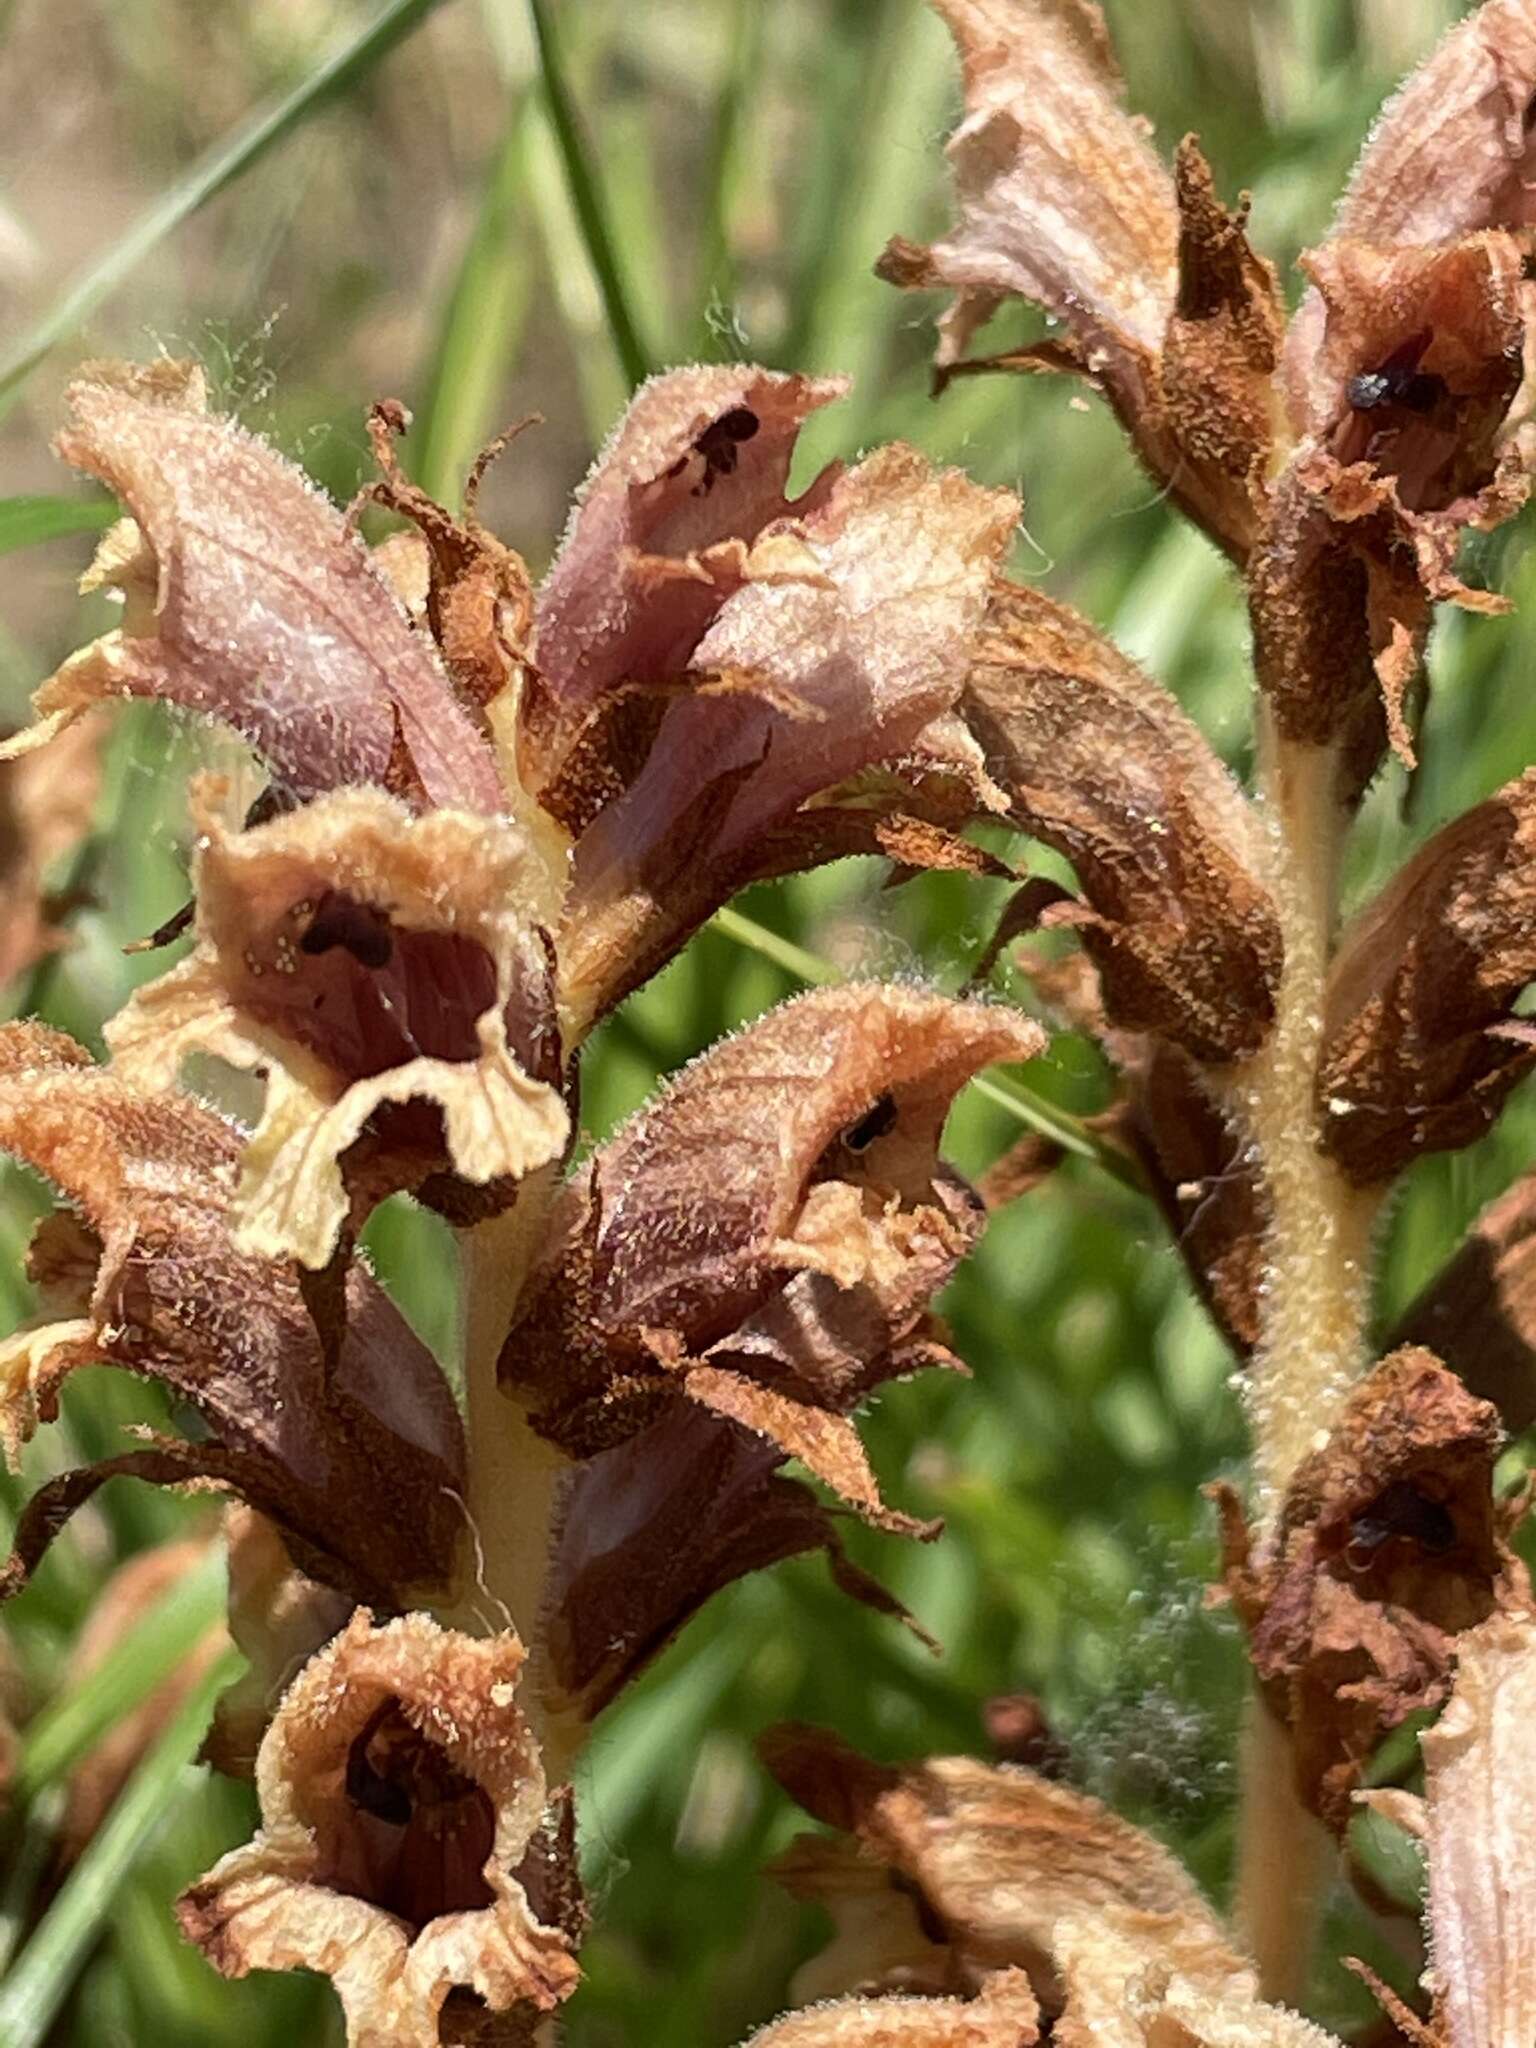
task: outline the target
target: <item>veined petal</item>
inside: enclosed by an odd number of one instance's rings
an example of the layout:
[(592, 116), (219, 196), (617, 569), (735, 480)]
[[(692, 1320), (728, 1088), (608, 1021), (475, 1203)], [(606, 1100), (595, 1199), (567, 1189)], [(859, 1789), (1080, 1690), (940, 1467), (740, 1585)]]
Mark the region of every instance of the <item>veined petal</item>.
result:
[(456, 1987), (472, 1991), (491, 2012), (549, 2012), (571, 1993), (578, 1975), (566, 1934), (537, 1920), (517, 1874), (545, 1818), (546, 1790), (537, 1745), (512, 1698), (524, 1653), (515, 1635), (471, 1640), (414, 1613), (380, 1627), (361, 1609), (346, 1629), (308, 1663), (288, 1691), (261, 1747), (256, 1769), (262, 1825), (252, 1842), (230, 1853), (178, 1902), (182, 1928), (221, 1973), (237, 1978), (255, 1969), (313, 1969), (331, 1977), (345, 2013), (349, 2048), (417, 2048), (440, 2041), (443, 2009)]
[(1454, 1691), (1438, 1722), (1420, 1737), (1426, 1771), (1426, 1844), (1428, 1855), (1428, 1918), (1437, 2031), (1447, 2048), (1520, 2048), (1536, 2035), (1536, 1879), (1530, 1831), (1511, 1789), (1527, 1786), (1536, 1767), (1536, 1619), (1528, 1613), (1497, 1616), (1461, 1638)]
[(747, 577), (750, 545), (775, 519), (812, 508), (830, 480), (830, 471), (796, 502), (784, 493), (799, 428), (813, 411), (843, 395), (847, 380), (784, 375), (749, 366), (688, 367), (657, 375), (639, 390), (580, 489), (562, 546), (537, 599), (533, 686), (524, 711), (532, 785), (545, 782), (596, 703), (625, 683), (657, 684), (682, 671), (726, 595)]
[[(909, 749), (921, 733), (954, 705), (964, 679), (966, 650), (1018, 512), (1011, 494), (980, 489), (955, 471), (935, 471), (911, 449), (892, 445), (837, 479), (817, 507), (759, 540), (758, 549), (794, 538), (798, 569), (749, 584), (726, 602), (692, 653), (689, 690), (666, 708), (623, 792), (602, 806), (577, 843), (565, 926), (559, 939), (563, 1001), (579, 1018), (598, 1014), (649, 974), (730, 895), (760, 874), (780, 874), (788, 864), (776, 839), (813, 798)], [(824, 857), (809, 848), (800, 865)]]
[(151, 1090), (174, 1087), (184, 1058), (195, 1050), (268, 1072), (266, 1112), (247, 1149), (233, 1212), (243, 1244), (317, 1268), (325, 1265), (351, 1212), (342, 1160), (384, 1105), (420, 1105), (415, 1123), (375, 1130), (378, 1154), (367, 1179), (371, 1199), (446, 1169), (476, 1187), (516, 1179), (560, 1154), (568, 1132), (548, 988), (548, 966), (538, 920), (545, 908), (543, 865), (511, 822), (442, 809), (417, 818), (380, 790), (342, 792), (243, 832), (225, 832), (206, 809), (196, 871), (199, 945), (186, 961), (140, 991), (107, 1029), (118, 1071)]
[(70, 388), (71, 425), (58, 437), (59, 453), (115, 490), (133, 517), (108, 534), (88, 581), (125, 592), (124, 626), (74, 656), (36, 694), (40, 724), (22, 743), (47, 736), (92, 703), (122, 695), (158, 697), (220, 719), (250, 739), (287, 789), (303, 796), (348, 783), (388, 781), (398, 741), (428, 799), (493, 812), (502, 800), (492, 755), (448, 684), (428, 638), (413, 628), (355, 532), (299, 471), (234, 422), (207, 412), (201, 374), (193, 365), (161, 362), (149, 365), (92, 364)]
[[(1177, 290), (1178, 212), (1172, 181), (1121, 101), (1121, 85), (1100, 14), (1079, 0), (935, 0), (957, 43), (965, 76), (966, 114), (948, 144), (961, 214), (956, 230), (925, 253), (927, 274), (900, 281), (950, 284), (959, 294), (943, 325), (940, 365), (959, 358), (971, 333), (1009, 293), (1035, 301), (1068, 321), (1084, 342), (1114, 359), (1116, 373), (1134, 375), (1133, 360), (1159, 350)], [(915, 253), (903, 244), (887, 268), (912, 264)]]
[(1489, 0), (1456, 25), (1384, 108), (1359, 159), (1335, 219), (1334, 235), (1418, 245), (1447, 241), (1481, 228), (1536, 222), (1536, 147), (1531, 136), (1530, 103), (1536, 88), (1536, 7), (1531, 0)]

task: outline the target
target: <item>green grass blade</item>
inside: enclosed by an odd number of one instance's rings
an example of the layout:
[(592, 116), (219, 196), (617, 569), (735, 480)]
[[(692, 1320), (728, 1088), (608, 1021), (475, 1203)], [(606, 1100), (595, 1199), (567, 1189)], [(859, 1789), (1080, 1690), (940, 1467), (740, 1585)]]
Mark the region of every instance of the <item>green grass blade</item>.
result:
[(60, 1889), (0, 1990), (0, 2042), (7, 2048), (40, 2048), (69, 1992), (78, 1969), (102, 1929), (120, 1885), (171, 1810), (182, 1773), (198, 1752), (216, 1695), (238, 1675), (244, 1660), (233, 1648), (215, 1663), (180, 1707), (157, 1744), (147, 1754)]
[(215, 1544), (83, 1681), (46, 1707), (27, 1727), (18, 1766), (17, 1785), (22, 1798), (31, 1798), (62, 1775), (127, 1713), (164, 1681), (222, 1615), (226, 1598), (226, 1568), (222, 1545)]
[(733, 299), (736, 281), (731, 232), (733, 212), (748, 163), (744, 116), (760, 69), (763, 41), (763, 0), (737, 0), (727, 69), (716, 104), (705, 189), (707, 212), (699, 236), (697, 332), (694, 351), (703, 361), (719, 355), (734, 340)]
[(565, 73), (560, 46), (547, 0), (528, 0), (538, 48), (543, 93), (564, 170), (568, 191), (603, 303), (613, 346), (630, 387), (638, 386), (650, 373), (651, 363), (629, 303), (597, 171), (583, 140)]
[(442, 0), (386, 0), (364, 27), (343, 41), (296, 85), (257, 112), (188, 167), (108, 251), (78, 277), (0, 362), (0, 415), (13, 401), (21, 386), (54, 346), (71, 336), (105, 298), (135, 270), (149, 252), (200, 207), (248, 169), (316, 111), (359, 80), (439, 5)]
[(511, 108), (503, 141), (491, 169), (442, 321), (423, 414), (420, 451), (414, 460), (418, 482), (439, 503), (456, 508), (469, 466), (492, 432), (504, 423), (491, 417), (496, 393), (516, 350), (532, 296), (533, 269), (513, 239), (525, 207), (524, 188), (528, 173), (529, 103), (522, 97)]
[(76, 497), (39, 495), (0, 498), (0, 555), (59, 537), (103, 530), (119, 515), (116, 501), (106, 497)]
[(64, 1812), (65, 1798), (63, 1787), (56, 1787), (29, 1809), (18, 1808), (9, 1815), (6, 1833), (0, 1840), (0, 1860), (3, 1864), (3, 1877), (0, 1881), (0, 1981), (4, 1976), (30, 1919), (33, 1900), (44, 1877), (52, 1853), (54, 1837)]

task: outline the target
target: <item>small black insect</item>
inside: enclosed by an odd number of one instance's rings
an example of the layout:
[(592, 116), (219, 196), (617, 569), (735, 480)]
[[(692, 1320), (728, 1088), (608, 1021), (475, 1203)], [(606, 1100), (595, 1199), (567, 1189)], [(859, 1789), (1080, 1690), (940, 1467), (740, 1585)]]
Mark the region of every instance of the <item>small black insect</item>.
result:
[(843, 1143), (850, 1152), (860, 1153), (893, 1129), (897, 1118), (897, 1108), (893, 1095), (883, 1092), (863, 1116), (843, 1132)]
[(1386, 1542), (1395, 1537), (1410, 1540), (1431, 1555), (1442, 1555), (1453, 1547), (1456, 1539), (1455, 1523), (1447, 1508), (1403, 1480), (1388, 1486), (1351, 1524), (1347, 1556), (1352, 1564), (1363, 1569)]
[(755, 437), (761, 427), (759, 417), (747, 407), (734, 407), (710, 424), (696, 439), (693, 449), (705, 460), (704, 474), (694, 489), (694, 495), (708, 495), (718, 477), (732, 475), (737, 468), (740, 446)]
[(1386, 368), (1360, 373), (1350, 379), (1347, 389), (1348, 402), (1355, 411), (1364, 412), (1377, 410), (1388, 405), (1396, 405), (1417, 413), (1427, 413), (1445, 396), (1447, 388), (1443, 379), (1433, 373)]
[(1418, 367), (1432, 337), (1427, 330), (1409, 338), (1375, 369), (1363, 371), (1350, 378), (1346, 393), (1349, 405), (1357, 412), (1371, 412), (1393, 405), (1417, 413), (1428, 413), (1446, 394), (1448, 388), (1441, 377)]
[(299, 942), (301, 952), (311, 956), (320, 956), (340, 945), (366, 968), (376, 970), (388, 965), (395, 945), (386, 913), (339, 891), (328, 891), (321, 897)]

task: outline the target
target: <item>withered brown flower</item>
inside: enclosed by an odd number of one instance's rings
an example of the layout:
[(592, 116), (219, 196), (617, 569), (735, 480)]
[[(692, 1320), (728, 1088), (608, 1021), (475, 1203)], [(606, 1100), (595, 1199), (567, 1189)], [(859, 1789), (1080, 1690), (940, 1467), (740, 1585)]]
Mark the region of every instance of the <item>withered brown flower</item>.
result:
[(440, 2018), (452, 1992), (462, 1987), (493, 2013), (552, 2010), (573, 1990), (578, 1974), (565, 1932), (537, 1920), (518, 1874), (545, 1819), (546, 1789), (536, 1744), (513, 1698), (524, 1651), (514, 1634), (474, 1641), (416, 1614), (380, 1626), (362, 1610), (291, 1685), (261, 1745), (256, 1770), (262, 1825), (252, 1842), (230, 1853), (182, 1897), (178, 1909), (183, 1930), (223, 1974), (240, 1977), (255, 1969), (311, 1968), (331, 1977), (346, 2015), (348, 2048), (418, 2048), (441, 2039)]
[[(1531, 220), (1527, 103), (1536, 87), (1536, 19), (1529, 0), (1492, 0), (1456, 29), (1386, 111), (1358, 165), (1328, 241), (1304, 260), (1313, 285), (1286, 336), (1272, 272), (1246, 243), (1244, 209), (1225, 211), (1193, 138), (1184, 139), (1170, 175), (1120, 101), (1121, 87), (1100, 15), (1080, 0), (935, 0), (957, 39), (965, 75), (966, 115), (949, 144), (961, 216), (955, 232), (928, 250), (894, 241), (880, 267), (893, 283), (957, 293), (940, 326), (937, 369), (1074, 369), (1101, 385), (1150, 471), (1248, 571), (1259, 678), (1287, 735), (1343, 750), (1341, 795), (1359, 794), (1388, 740), (1411, 760), (1414, 684), (1433, 600), (1497, 609), (1501, 600), (1466, 589), (1453, 570), (1460, 531), (1499, 524), (1523, 502), (1532, 447), (1522, 369), (1534, 291), (1523, 275), (1524, 229)], [(1065, 323), (1066, 335), (968, 363), (969, 337), (1011, 297), (1032, 301)]]
[[(765, 1737), (763, 1754), (776, 1777), (809, 1812), (853, 1840), (802, 1835), (775, 1867), (779, 1880), (832, 1913), (834, 1940), (795, 1980), (795, 1996), (811, 1999), (857, 1994), (800, 2016), (802, 2032), (768, 2033), (764, 2042), (837, 2043), (843, 2013), (850, 2042), (900, 2040), (909, 2010), (918, 2041), (1031, 2042), (1035, 2033), (985, 2030), (998, 2005), (1021, 2027), (1029, 2018), (1016, 1985), (1021, 1972), (1033, 1991), (1049, 2039), (1081, 2048), (1147, 2048), (1176, 2041), (1198, 2048), (1324, 2048), (1330, 2037), (1295, 2016), (1258, 2001), (1252, 1974), (1174, 1856), (1088, 1796), (1023, 1769), (950, 1756), (898, 1767), (872, 1763), (821, 1730), (788, 1726)], [(925, 2034), (922, 2007), (932, 2000), (933, 2032)]]
[(1445, 1700), (1462, 1634), (1496, 1613), (1530, 1603), (1528, 1575), (1509, 1547), (1512, 1520), (1521, 1510), (1494, 1498), (1493, 1465), (1503, 1440), (1497, 1416), (1426, 1351), (1403, 1350), (1384, 1360), (1356, 1389), (1326, 1444), (1298, 1468), (1280, 1513), (1273, 1544), (1255, 1557), (1231, 1493), (1221, 1493), (1227, 1540), (1224, 1584), (1248, 1630), (1254, 1669), (1274, 1710), (1290, 1730), (1296, 1774), (1307, 1803), (1337, 1831), (1346, 1824), (1351, 1793), (1380, 1738), (1408, 1716)]
[[(1277, 360), (1281, 319), (1273, 274), (1246, 244), (1244, 210), (1230, 215), (1215, 198), (1211, 175), (1191, 137), (1185, 141), (1173, 177), (1158, 160), (1141, 123), (1128, 113), (1102, 16), (1083, 0), (935, 0), (956, 39), (964, 70), (966, 112), (948, 145), (961, 217), (953, 233), (928, 249), (893, 240), (878, 266), (888, 281), (910, 288), (950, 287), (957, 296), (940, 322), (939, 379), (973, 368), (1075, 370), (1102, 387), (1152, 473), (1240, 559), (1252, 543), (1262, 510), (1274, 407), (1267, 385)], [(972, 364), (964, 356), (971, 337), (1010, 296), (1032, 301), (1066, 324), (1066, 334)]]
[(343, 1229), (394, 1188), (448, 1176), (476, 1187), (520, 1178), (561, 1155), (568, 1131), (541, 913), (548, 886), (540, 857), (510, 820), (437, 809), (419, 817), (381, 790), (343, 790), (242, 832), (223, 830), (204, 797), (195, 874), (198, 947), (187, 960), (137, 993), (107, 1028), (116, 1074), (148, 1091), (173, 1088), (186, 1056), (199, 1051), (266, 1074), (264, 1117), (246, 1147), (231, 1216), (242, 1246), (324, 1267)]
[(437, 1364), (360, 1264), (346, 1274), (346, 1331), (334, 1361), (327, 1360), (291, 1266), (238, 1249), (228, 1220), (242, 1146), (238, 1131), (185, 1096), (141, 1097), (64, 1036), (35, 1025), (8, 1025), (0, 1034), (0, 1146), (42, 1172), (79, 1211), (58, 1210), (38, 1227), (28, 1262), (42, 1299), (41, 1320), (7, 1340), (0, 1357), (0, 1428), (12, 1454), (40, 1422), (54, 1419), (61, 1384), (79, 1364), (107, 1362), (156, 1380), (200, 1413), (208, 1433), (194, 1441), (155, 1435), (139, 1447), (48, 1480), (21, 1510), (0, 1591), (15, 1592), (63, 1523), (105, 1481), (121, 1473), (170, 1484), (205, 1480), (236, 1491), (280, 1524), (297, 1560), (311, 1573), (352, 1593), (399, 1605), (449, 1575), (461, 1525), (464, 1447), (458, 1414)]
[(35, 697), (41, 722), (10, 745), (36, 745), (95, 702), (127, 695), (160, 697), (231, 724), (256, 746), (284, 788), (300, 797), (352, 782), (411, 782), (433, 802), (494, 811), (500, 798), (492, 755), (453, 694), (428, 640), (412, 631), (357, 535), (296, 468), (234, 423), (208, 411), (202, 375), (193, 365), (163, 360), (147, 365), (88, 364), (68, 393), (72, 424), (59, 436), (59, 454), (114, 489), (133, 517), (108, 531), (86, 583), (123, 593), (124, 625), (72, 657)]
[[(604, 673), (638, 658), (634, 640), (654, 641), (664, 617), (691, 630), (667, 647), (640, 650), (658, 665), (609, 684), (553, 783), (539, 784), (541, 798), (576, 836), (570, 896), (558, 940), (563, 1001), (576, 1021), (597, 1016), (658, 966), (726, 899), (745, 884), (857, 850), (874, 850), (872, 814), (916, 801), (900, 777), (880, 797), (860, 780), (902, 757), (928, 726), (954, 706), (965, 678), (967, 646), (1018, 513), (1015, 499), (932, 468), (912, 450), (884, 448), (845, 474), (828, 474), (777, 524), (757, 532), (734, 583), (690, 580), (689, 557), (650, 567), (650, 581), (593, 613), (576, 661), (571, 650), (573, 561), (591, 546), (585, 531), (611, 484), (600, 471), (537, 607), (535, 658), (548, 683), (552, 662), (574, 670), (561, 689), (585, 704)], [(763, 451), (775, 491), (788, 455), (780, 434)], [(754, 433), (731, 476), (740, 479), (756, 462)], [(628, 450), (630, 429), (622, 428), (611, 460)], [(669, 488), (670, 463), (650, 487)]]
[(880, 1384), (931, 1363), (952, 1363), (930, 1302), (981, 1233), (983, 1210), (961, 1180), (937, 1162), (938, 1139), (955, 1093), (974, 1072), (998, 1059), (1028, 1059), (1044, 1047), (1043, 1033), (1015, 1011), (871, 984), (817, 991), (783, 1006), (697, 1060), (604, 1147), (560, 1195), (501, 1356), (501, 1380), (539, 1433), (584, 1466), (565, 1503), (551, 1623), (561, 1690), (599, 1705), (716, 1585), (794, 1549), (834, 1543), (823, 1513), (799, 1485), (772, 1477), (774, 1464), (791, 1455), (868, 1518), (911, 1533), (919, 1526), (885, 1508), (850, 1416)]

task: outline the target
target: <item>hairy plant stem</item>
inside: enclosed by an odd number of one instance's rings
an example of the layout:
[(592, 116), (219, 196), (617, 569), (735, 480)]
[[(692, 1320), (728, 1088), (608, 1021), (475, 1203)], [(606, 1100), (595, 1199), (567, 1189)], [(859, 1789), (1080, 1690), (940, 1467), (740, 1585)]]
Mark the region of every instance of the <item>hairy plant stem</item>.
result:
[[(1259, 790), (1268, 840), (1269, 880), (1284, 939), (1284, 961), (1275, 1024), (1262, 1053), (1229, 1076), (1228, 1102), (1262, 1162), (1271, 1205), (1258, 1340), (1246, 1379), (1257, 1486), (1257, 1541), (1267, 1546), (1291, 1475), (1304, 1456), (1324, 1443), (1366, 1361), (1371, 1237), (1379, 1200), (1351, 1187), (1322, 1149), (1315, 1086), (1326, 980), (1337, 914), (1338, 872), (1349, 816), (1339, 796), (1339, 760), (1333, 749), (1296, 744), (1280, 735), (1260, 705)], [(1242, 1750), (1237, 1919), (1268, 1997), (1295, 2003), (1304, 1991), (1320, 1902), (1333, 1864), (1331, 1842), (1296, 1793), (1289, 1744), (1264, 1702), (1252, 1700)]]
[(514, 1626), (528, 1651), (517, 1699), (543, 1749), (546, 1776), (551, 1786), (566, 1781), (585, 1730), (552, 1709), (542, 1624), (551, 1547), (562, 1488), (570, 1468), (558, 1452), (533, 1430), (521, 1406), (500, 1391), (496, 1367), (557, 1181), (556, 1170), (549, 1168), (525, 1181), (511, 1210), (468, 1231), (461, 1239), (465, 1306), (465, 1379), (468, 1455), (467, 1522), (454, 1601), (441, 1618), (448, 1624), (479, 1635)]

